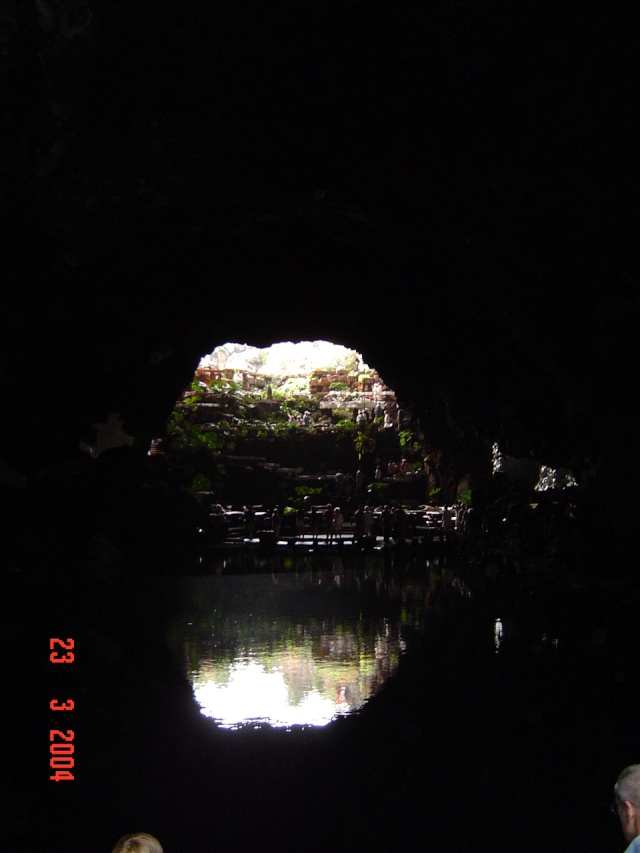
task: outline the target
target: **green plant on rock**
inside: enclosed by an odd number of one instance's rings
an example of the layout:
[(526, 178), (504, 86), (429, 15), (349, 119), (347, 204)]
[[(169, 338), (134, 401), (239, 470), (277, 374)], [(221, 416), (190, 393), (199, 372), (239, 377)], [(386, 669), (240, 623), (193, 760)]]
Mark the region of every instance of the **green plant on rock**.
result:
[(414, 441), (414, 433), (410, 430), (401, 430), (398, 434), (399, 444), (404, 447), (408, 445)]
[(299, 485), (294, 487), (294, 491), (297, 497), (303, 497), (307, 496), (318, 495), (322, 493), (322, 487), (318, 486), (313, 486)]
[(344, 407), (340, 408), (334, 408), (332, 414), (333, 418), (338, 422), (343, 421), (352, 420), (352, 409)]
[(240, 387), (239, 384), (230, 379), (222, 378), (220, 379), (213, 379), (209, 381), (209, 387), (212, 391), (225, 392), (233, 392), (238, 391)]
[(399, 442), (402, 448), (415, 452), (420, 452), (421, 446), (417, 436), (411, 429), (400, 430), (398, 434)]
[(277, 388), (279, 389), (273, 391), (273, 396), (281, 399), (285, 399), (299, 396), (304, 394), (308, 394), (308, 381), (306, 377), (289, 377)]
[(191, 484), (186, 490), (193, 494), (204, 491), (210, 491), (211, 487), (211, 479), (202, 473), (199, 473), (194, 476)]
[(351, 352), (345, 357), (344, 362), (344, 368), (351, 373), (357, 373), (361, 368), (361, 363), (357, 353)]
[(288, 399), (282, 408), (286, 407), (289, 411), (302, 414), (306, 411), (312, 412), (317, 410), (319, 407), (319, 402), (317, 396), (309, 394), (301, 394)]
[(372, 482), (369, 487), (369, 492), (371, 493), (372, 497), (376, 497), (380, 498), (389, 491), (389, 484), (380, 482)]
[(432, 488), (429, 492), (429, 501), (433, 501), (441, 495), (442, 489), (440, 486), (439, 486)]
[(354, 447), (358, 455), (359, 461), (365, 453), (370, 453), (374, 451), (376, 446), (376, 440), (365, 431), (357, 431), (353, 439), (354, 443)]
[(295, 497), (288, 498), (295, 507), (304, 507), (306, 498), (321, 495), (323, 490), (321, 486), (312, 486), (300, 485), (294, 487)]

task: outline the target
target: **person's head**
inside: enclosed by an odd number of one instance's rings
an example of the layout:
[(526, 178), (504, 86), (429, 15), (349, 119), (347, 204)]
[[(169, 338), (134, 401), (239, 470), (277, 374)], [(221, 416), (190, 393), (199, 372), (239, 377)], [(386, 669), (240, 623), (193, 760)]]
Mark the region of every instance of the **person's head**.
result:
[(631, 841), (640, 834), (640, 764), (635, 764), (627, 767), (621, 772), (614, 786), (615, 805), (620, 820), (623, 833), (626, 840)]
[(127, 835), (120, 838), (113, 849), (112, 853), (163, 853), (163, 849), (159, 841), (154, 837), (146, 833), (141, 832)]

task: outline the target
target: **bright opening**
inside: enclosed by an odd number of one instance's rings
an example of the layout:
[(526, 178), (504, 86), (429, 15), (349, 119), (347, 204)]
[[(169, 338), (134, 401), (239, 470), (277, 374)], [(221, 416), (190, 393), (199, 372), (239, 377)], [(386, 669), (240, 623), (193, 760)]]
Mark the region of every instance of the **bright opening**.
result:
[(245, 343), (223, 343), (201, 358), (190, 384), (176, 404), (163, 436), (152, 444), (150, 455), (165, 454), (170, 465), (183, 478), (182, 487), (209, 501), (229, 506), (264, 504), (295, 508), (304, 495), (322, 501), (335, 474), (344, 475), (345, 494), (375, 500), (375, 506), (388, 497), (426, 499), (424, 461), (427, 452), (420, 428), (399, 405), (394, 391), (355, 349), (322, 340), (280, 343), (261, 348)]

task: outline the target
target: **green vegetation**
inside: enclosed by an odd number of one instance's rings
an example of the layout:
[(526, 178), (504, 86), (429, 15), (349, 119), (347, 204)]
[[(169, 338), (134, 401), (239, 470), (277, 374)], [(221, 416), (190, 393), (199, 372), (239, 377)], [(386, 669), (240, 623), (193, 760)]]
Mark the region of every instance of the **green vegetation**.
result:
[[(222, 393), (226, 393), (238, 391), (240, 386), (235, 382), (226, 378), (222, 378), (217, 380), (213, 379), (209, 381), (209, 388), (213, 391), (217, 391)], [(202, 384), (194, 380), (191, 385), (192, 390), (197, 391), (202, 387)]]
[(370, 484), (369, 489), (373, 495), (377, 495), (378, 497), (382, 497), (389, 489), (389, 483), (374, 482)]
[(350, 373), (357, 373), (361, 368), (361, 362), (358, 356), (355, 352), (351, 352), (344, 358), (344, 368)]
[(321, 486), (312, 486), (300, 485), (294, 487), (294, 491), (295, 497), (290, 497), (289, 499), (293, 505), (292, 511), (295, 512), (295, 508), (303, 507), (305, 504), (305, 498), (308, 497), (320, 496), (322, 494), (323, 490)]
[(212, 484), (210, 478), (200, 472), (193, 477), (191, 485), (188, 490), (192, 494), (205, 491), (210, 491)]
[[(338, 373), (340, 381), (330, 382), (328, 396), (323, 391), (311, 394), (309, 376), (290, 376), (281, 381), (279, 377), (257, 377), (247, 373), (240, 383), (227, 378), (207, 379), (213, 374), (199, 372), (207, 381), (194, 378), (184, 395), (177, 403), (167, 425), (163, 445), (168, 453), (173, 454), (187, 490), (215, 492), (237, 483), (240, 491), (253, 477), (266, 489), (277, 486), (271, 472), (278, 466), (254, 464), (254, 458), (262, 458), (290, 469), (303, 465), (310, 470), (326, 470), (328, 457), (332, 455), (343, 460), (340, 464), (356, 466), (368, 453), (397, 458), (399, 452), (406, 457), (410, 471), (421, 472), (425, 451), (423, 437), (417, 426), (408, 421), (400, 432), (379, 433), (379, 423), (356, 423), (353, 411), (363, 405), (356, 391), (350, 392), (349, 385), (358, 376), (360, 382), (371, 375), (354, 355), (347, 374)], [(306, 496), (321, 495), (320, 486), (299, 486), (287, 501), (291, 507), (298, 507)], [(333, 365), (325, 371), (314, 371), (312, 377), (319, 379), (317, 387), (327, 389), (327, 372), (334, 374), (340, 367)], [(209, 481), (206, 489), (193, 484), (198, 471)], [(374, 493), (384, 494), (388, 484), (374, 484)], [(314, 461), (317, 447), (324, 458)], [(244, 457), (246, 462), (238, 462), (233, 456)], [(277, 488), (286, 488), (280, 477)], [(286, 443), (287, 438), (296, 438), (295, 442)], [(435, 490), (429, 497), (438, 496)]]
[(355, 424), (352, 417), (352, 409), (348, 408), (334, 408), (332, 416), (337, 424), (342, 423), (340, 422), (350, 421)]
[(272, 391), (274, 399), (286, 399), (297, 396), (304, 395), (308, 395), (309, 389), (309, 384), (306, 377), (290, 377)]
[(365, 453), (371, 453), (375, 450), (376, 444), (375, 438), (374, 438), (365, 431), (358, 431), (354, 438), (354, 447), (358, 455), (360, 461)]
[(441, 495), (442, 489), (440, 486), (432, 488), (429, 492), (429, 501), (433, 501)]
[(287, 398), (282, 404), (282, 411), (288, 414), (288, 412), (302, 414), (305, 412), (313, 412), (318, 410), (319, 406), (318, 398), (314, 395), (308, 394), (300, 394), (295, 397)]
[(407, 429), (405, 430), (401, 430), (398, 435), (401, 447), (409, 449), (419, 453), (421, 447), (420, 443), (412, 430)]
[(322, 487), (318, 486), (313, 486), (299, 485), (294, 488), (294, 492), (298, 498), (307, 496), (318, 495), (322, 493)]

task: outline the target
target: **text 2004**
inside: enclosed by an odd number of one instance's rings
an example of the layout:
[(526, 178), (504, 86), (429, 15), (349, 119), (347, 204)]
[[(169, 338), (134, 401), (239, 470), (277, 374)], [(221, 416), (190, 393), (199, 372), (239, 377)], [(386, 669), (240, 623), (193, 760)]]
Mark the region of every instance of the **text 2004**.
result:
[[(50, 747), (50, 768), (56, 772), (49, 779), (53, 781), (72, 781), (74, 777), (71, 771), (74, 767), (74, 731), (70, 729), (64, 731), (57, 729), (51, 729), (49, 733)], [(62, 640), (58, 638), (50, 638), (50, 663), (55, 664), (71, 664), (74, 660), (74, 639)], [(74, 710), (74, 702), (71, 698), (63, 701), (53, 698), (50, 702), (50, 710), (54, 712), (69, 712)], [(58, 647), (66, 651), (61, 652)]]

